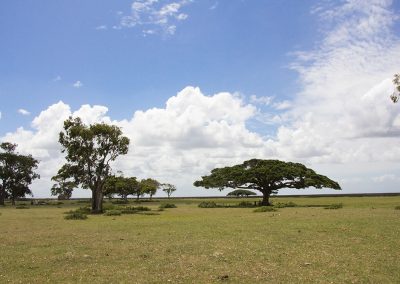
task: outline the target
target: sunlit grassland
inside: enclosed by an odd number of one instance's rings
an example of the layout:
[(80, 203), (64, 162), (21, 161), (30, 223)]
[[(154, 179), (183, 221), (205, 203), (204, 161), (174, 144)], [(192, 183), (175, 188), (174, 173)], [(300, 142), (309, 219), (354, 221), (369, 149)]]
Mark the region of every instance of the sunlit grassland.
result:
[[(198, 208), (197, 204), (205, 200), (195, 199), (171, 199), (179, 208), (154, 211), (160, 215), (143, 215), (139, 214), (116, 216), (90, 215), (87, 220), (65, 220), (63, 212), (84, 205), (73, 201), (62, 204), (62, 208), (52, 205), (32, 206), (28, 209), (16, 209), (10, 206), (0, 209), (0, 283), (7, 282), (41, 283), (45, 282), (120, 283), (211, 283), (216, 282), (246, 283), (400, 283), (400, 210), (393, 209), (400, 204), (400, 196), (388, 197), (335, 197), (313, 198), (275, 198), (272, 202), (285, 202), (292, 201), (300, 205), (322, 205), (343, 202), (343, 209), (329, 210), (318, 207), (303, 207), (281, 208), (274, 212), (254, 213), (252, 208)], [(218, 203), (233, 204), (257, 199), (244, 198), (240, 199), (214, 199)], [(156, 210), (162, 201), (140, 204)]]

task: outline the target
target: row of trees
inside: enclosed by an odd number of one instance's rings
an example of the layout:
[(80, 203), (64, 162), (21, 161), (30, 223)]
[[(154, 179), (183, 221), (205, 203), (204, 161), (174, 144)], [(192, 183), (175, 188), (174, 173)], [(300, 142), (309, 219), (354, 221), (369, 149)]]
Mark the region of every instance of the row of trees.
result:
[[(110, 165), (118, 156), (127, 154), (130, 140), (123, 135), (119, 127), (102, 123), (93, 124), (88, 126), (83, 124), (80, 118), (69, 118), (64, 122), (64, 127), (59, 136), (59, 142), (62, 147), (62, 152), (66, 154), (66, 162), (58, 171), (57, 175), (53, 177), (55, 183), (51, 190), (54, 195), (62, 194), (69, 199), (73, 189), (79, 186), (92, 191), (92, 213), (102, 213), (103, 196), (118, 195), (125, 199), (130, 195), (138, 196), (145, 194), (149, 194), (151, 198), (160, 186), (170, 196), (175, 189), (173, 185), (160, 183), (153, 179), (146, 179), (139, 181), (134, 177), (113, 176)], [(298, 189), (307, 187), (340, 189), (340, 185), (327, 177), (321, 175), (299, 163), (284, 162), (277, 160), (252, 159), (231, 167), (217, 168), (212, 170), (210, 175), (204, 176), (199, 181), (195, 181), (193, 185), (208, 188), (217, 188), (221, 190), (225, 188), (251, 189), (260, 191), (263, 195), (262, 204), (269, 205), (269, 198), (272, 193), (276, 193), (280, 188), (294, 188)], [(16, 144), (4, 142), (0, 146), (0, 205), (4, 205), (5, 198), (10, 198), (14, 204), (16, 198), (31, 193), (29, 186), (34, 179), (40, 178), (36, 171), (39, 162), (30, 155), (22, 155), (16, 152)], [(394, 103), (398, 101), (400, 92), (400, 74), (395, 74), (393, 81), (396, 91), (390, 96)]]

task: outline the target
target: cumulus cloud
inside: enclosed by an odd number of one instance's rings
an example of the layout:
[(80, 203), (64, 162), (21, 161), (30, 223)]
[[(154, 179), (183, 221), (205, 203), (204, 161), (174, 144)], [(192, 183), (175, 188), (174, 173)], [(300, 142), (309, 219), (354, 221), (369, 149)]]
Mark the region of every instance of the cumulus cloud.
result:
[[(20, 152), (33, 155), (41, 161), (39, 169), (42, 179), (33, 185), (34, 193), (39, 196), (49, 194), (45, 191), (51, 187), (50, 179), (57, 171), (64, 161), (58, 141), (58, 135), (62, 128), (64, 120), (71, 116), (79, 116), (87, 124), (102, 122), (118, 125), (122, 128), (125, 135), (131, 139), (130, 151), (127, 155), (117, 160), (114, 166), (116, 171), (121, 170), (127, 175), (139, 176), (139, 178), (152, 177), (163, 181), (177, 184), (181, 195), (190, 194), (187, 190), (200, 175), (205, 174), (214, 167), (241, 162), (245, 159), (255, 157), (267, 157), (274, 154), (268, 145), (271, 141), (267, 141), (258, 134), (247, 129), (246, 122), (256, 116), (256, 108), (244, 102), (239, 96), (224, 92), (209, 96), (203, 94), (198, 87), (186, 87), (176, 95), (168, 99), (164, 108), (155, 108), (135, 112), (131, 118), (119, 121), (107, 117), (108, 107), (84, 105), (74, 112), (67, 104), (61, 101), (49, 107), (32, 120), (31, 129), (19, 128), (15, 131), (0, 138), (1, 141), (10, 141), (18, 144)], [(199, 190), (199, 194), (210, 194)]]
[(391, 1), (367, 1), (350, 0), (341, 5), (320, 6), (313, 12), (320, 16), (324, 29), (322, 41), (312, 50), (297, 52), (291, 68), (298, 72), (302, 89), (290, 103), (291, 109), (285, 114), (292, 121), (278, 128), (275, 146), (280, 156), (311, 161), (315, 163), (352, 162), (400, 161), (400, 152), (398, 147), (400, 140), (400, 121), (398, 105), (392, 104), (389, 97), (393, 90), (392, 77), (400, 65), (400, 42), (398, 36), (393, 33), (392, 28), (397, 18), (391, 10)]
[(100, 25), (95, 28), (97, 30), (106, 30), (109, 28), (105, 25)]
[(187, 19), (189, 14), (182, 12), (183, 7), (191, 3), (191, 0), (168, 1), (158, 0), (136, 0), (131, 5), (131, 10), (129, 15), (124, 15), (123, 13), (119, 13), (120, 21), (119, 25), (112, 27), (115, 29), (140, 27), (142, 30), (143, 35), (149, 35), (158, 33), (162, 33), (166, 35), (171, 35), (175, 34), (177, 24)]
[(73, 87), (76, 88), (80, 88), (84, 85), (83, 84), (82, 82), (78, 80), (78, 82), (77, 80), (74, 84), (73, 82)]
[(398, 182), (400, 181), (400, 177), (397, 176), (393, 174), (384, 174), (384, 175), (373, 177), (372, 180), (377, 183), (390, 182)]
[(18, 113), (22, 114), (22, 115), (26, 116), (30, 115), (30, 112), (26, 110), (21, 108), (22, 109), (18, 109)]

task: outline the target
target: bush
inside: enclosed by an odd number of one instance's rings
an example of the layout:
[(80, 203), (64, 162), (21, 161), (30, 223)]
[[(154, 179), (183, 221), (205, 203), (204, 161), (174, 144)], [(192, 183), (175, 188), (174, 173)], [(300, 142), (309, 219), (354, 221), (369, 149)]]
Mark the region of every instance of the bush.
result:
[(278, 202), (278, 203), (272, 205), (276, 208), (280, 208), (293, 207), (297, 207), (298, 205), (296, 203), (292, 202), (282, 203)]
[(201, 202), (198, 206), (198, 207), (203, 208), (216, 208), (219, 206), (214, 202)]
[(400, 205), (399, 205), (395, 207), (395, 210), (400, 210)]
[(79, 212), (72, 212), (74, 213), (70, 213), (64, 217), (64, 219), (69, 220), (84, 220), (88, 218), (87, 215)]
[(255, 204), (251, 202), (243, 201), (244, 202), (240, 202), (238, 205), (238, 207), (242, 207), (247, 208), (255, 207), (256, 206)]
[(111, 201), (112, 204), (129, 204), (129, 201), (127, 200), (114, 200), (116, 201)]
[(123, 213), (119, 210), (110, 210), (108, 211), (107, 211), (102, 215), (107, 216), (119, 216)]
[(274, 207), (270, 206), (263, 206), (258, 208), (257, 208), (252, 212), (270, 212), (277, 211)]
[(18, 205), (14, 208), (19, 209), (28, 209), (31, 208), (25, 205)]
[(161, 209), (168, 208), (176, 208), (178, 207), (174, 204), (168, 203), (164, 203), (166, 204), (162, 204), (158, 207)]
[(332, 204), (325, 207), (323, 208), (326, 209), (339, 209), (343, 207), (342, 203), (338, 203), (336, 204)]
[(151, 209), (147, 207), (143, 206), (139, 206), (135, 207), (131, 207), (138, 211), (151, 211)]

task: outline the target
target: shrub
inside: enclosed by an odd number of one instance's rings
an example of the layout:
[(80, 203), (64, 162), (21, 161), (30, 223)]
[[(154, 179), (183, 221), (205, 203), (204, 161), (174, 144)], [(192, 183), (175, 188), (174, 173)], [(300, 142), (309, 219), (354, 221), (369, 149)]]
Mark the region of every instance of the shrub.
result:
[(395, 207), (395, 210), (400, 210), (400, 205), (399, 205)]
[(323, 208), (326, 209), (339, 209), (343, 207), (342, 203), (338, 203), (336, 204), (332, 204), (325, 207)]
[(252, 212), (270, 212), (277, 211), (274, 207), (270, 206), (263, 206), (258, 208), (257, 208)]
[(28, 209), (31, 208), (25, 205), (18, 205), (14, 208), (19, 209)]
[(238, 207), (242, 207), (247, 208), (255, 207), (256, 205), (254, 203), (246, 201), (242, 201), (244, 202), (240, 202), (238, 205)]
[(202, 202), (198, 205), (198, 207), (203, 208), (216, 208), (219, 206), (214, 202), (204, 202), (206, 201)]
[(298, 205), (296, 203), (292, 202), (282, 203), (278, 202), (278, 203), (272, 205), (276, 208), (280, 208), (293, 207), (297, 207)]
[(87, 215), (79, 212), (72, 212), (74, 213), (70, 213), (64, 217), (64, 219), (69, 220), (84, 220), (88, 218)]
[(123, 213), (119, 210), (110, 210), (108, 211), (107, 211), (102, 215), (107, 216), (119, 216)]
[(162, 204), (158, 207), (161, 209), (166, 208), (176, 208), (178, 207), (174, 204), (168, 203), (164, 203), (166, 204)]
[(116, 201), (111, 201), (112, 204), (129, 204), (129, 201), (127, 200), (114, 200)]
[(147, 207), (143, 206), (139, 206), (135, 207), (131, 207), (138, 211), (151, 211), (151, 209)]
[(143, 212), (138, 212), (139, 214), (144, 215), (160, 215), (160, 213), (152, 212), (145, 212), (141, 211)]

